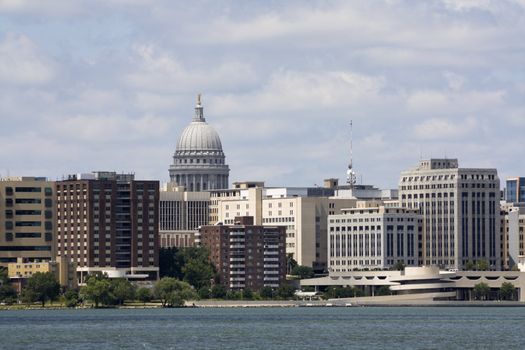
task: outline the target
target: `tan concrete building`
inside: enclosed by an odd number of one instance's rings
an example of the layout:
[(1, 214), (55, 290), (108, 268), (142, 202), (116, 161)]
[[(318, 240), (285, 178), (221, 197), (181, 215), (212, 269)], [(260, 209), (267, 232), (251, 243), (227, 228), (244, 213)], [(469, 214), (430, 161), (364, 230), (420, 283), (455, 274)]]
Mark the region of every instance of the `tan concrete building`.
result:
[(417, 167), (401, 173), (399, 185), (399, 200), (402, 207), (419, 209), (423, 217), (422, 252), (424, 265), (437, 265), (443, 268), (463, 269), (469, 261), (476, 262), (486, 260), (492, 270), (499, 270), (501, 266), (500, 225), (500, 183), (496, 169), (459, 168), (458, 159), (432, 159), (421, 161)]
[(219, 222), (218, 209), (219, 205), (219, 201), (225, 199), (241, 199), (241, 190), (246, 190), (249, 188), (264, 188), (264, 182), (258, 181), (247, 181), (245, 182), (237, 182), (233, 183), (233, 188), (229, 189), (213, 190), (209, 191), (210, 195), (209, 220), (209, 225), (214, 225)]
[(208, 225), (209, 219), (210, 192), (191, 192), (185, 191), (183, 186), (177, 186), (173, 183), (168, 183), (160, 192), (159, 217), (159, 226), (160, 248), (181, 247), (190, 247), (194, 245), (194, 234), (200, 226)]
[(525, 255), (525, 241), (524, 237), (525, 233), (525, 206), (504, 202), (501, 205), (501, 225), (500, 232), (502, 268), (506, 270), (516, 269), (518, 263), (519, 257)]
[(77, 287), (76, 270), (76, 264), (70, 262), (63, 257), (58, 257), (52, 261), (32, 262), (26, 261), (22, 258), (18, 258), (16, 262), (8, 264), (8, 276), (13, 283), (18, 286), (20, 290), (25, 281), (36, 273), (46, 273), (50, 272), (54, 274), (57, 280), (62, 287), (74, 288)]
[(55, 210), (55, 184), (42, 177), (13, 177), (0, 179), (0, 265), (7, 267), (9, 263), (16, 262), (19, 257), (31, 262), (51, 261), (56, 255), (55, 250), (56, 215)]
[(226, 224), (233, 224), (236, 216), (254, 216), (254, 224), (272, 226), (277, 225), (286, 226), (286, 253), (291, 255), (301, 265), (310, 266), (319, 271), (327, 270), (327, 215), (338, 213), (341, 209), (354, 207), (356, 199), (332, 198), (324, 195), (334, 192), (324, 188), (274, 188), (253, 187), (244, 189), (238, 189), (238, 193), (234, 196), (228, 197), (219, 197), (217, 205), (217, 220)]

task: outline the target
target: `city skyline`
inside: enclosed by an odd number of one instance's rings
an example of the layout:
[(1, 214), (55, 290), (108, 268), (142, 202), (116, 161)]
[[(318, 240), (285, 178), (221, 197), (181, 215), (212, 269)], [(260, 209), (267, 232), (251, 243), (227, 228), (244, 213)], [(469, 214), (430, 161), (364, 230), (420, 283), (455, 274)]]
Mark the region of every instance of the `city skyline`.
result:
[(354, 166), (363, 183), (396, 189), (401, 171), (416, 164), (420, 158), (458, 158), (462, 167), (497, 168), (501, 179), (524, 175), (525, 164), (514, 161), (514, 151), (524, 149), (525, 113), (523, 75), (523, 42), (525, 5), (519, 1), (429, 1), (415, 5), (407, 1), (385, 1), (375, 4), (336, 1), (271, 3), (199, 2), (156, 2), (136, 0), (124, 7), (120, 1), (90, 2), (51, 1), (42, 6), (39, 2), (11, 1), (0, 4), (0, 11), (5, 19), (0, 25), (0, 103), (2, 127), (0, 134), (0, 175), (46, 176), (53, 181), (73, 173), (104, 169), (136, 173), (139, 178), (166, 180), (179, 135), (192, 119), (196, 93), (202, 92), (207, 121), (219, 132), (231, 171), (230, 181), (261, 180), (270, 186), (313, 186), (328, 177), (344, 178), (349, 159), (349, 122), (354, 121)]

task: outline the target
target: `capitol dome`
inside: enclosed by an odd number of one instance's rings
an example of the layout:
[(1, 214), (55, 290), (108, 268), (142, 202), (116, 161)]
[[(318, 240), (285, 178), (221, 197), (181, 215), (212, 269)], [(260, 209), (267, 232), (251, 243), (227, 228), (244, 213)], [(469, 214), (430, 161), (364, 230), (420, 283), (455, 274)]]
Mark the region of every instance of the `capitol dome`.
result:
[(178, 141), (176, 149), (178, 151), (218, 151), (222, 152), (222, 144), (219, 136), (215, 129), (204, 121), (192, 121), (183, 131)]
[(222, 149), (222, 144), (219, 136), (215, 129), (206, 122), (203, 113), (203, 109), (199, 94), (195, 110), (195, 114), (191, 122), (183, 131), (178, 141), (173, 158), (173, 163), (169, 168), (170, 180), (177, 186), (183, 186), (188, 191), (202, 191), (228, 188), (229, 167), (225, 163), (225, 156)]

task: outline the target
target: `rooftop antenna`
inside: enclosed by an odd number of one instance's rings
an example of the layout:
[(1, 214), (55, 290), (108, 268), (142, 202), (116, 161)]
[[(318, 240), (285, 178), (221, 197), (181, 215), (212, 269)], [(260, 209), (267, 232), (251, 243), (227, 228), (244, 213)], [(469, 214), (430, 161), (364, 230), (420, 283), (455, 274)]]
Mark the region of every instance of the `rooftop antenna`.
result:
[(355, 171), (353, 169), (353, 151), (352, 140), (353, 124), (351, 119), (350, 124), (350, 160), (346, 174), (347, 174), (346, 179), (347, 184), (349, 185), (351, 189), (353, 189), (355, 185), (357, 180)]

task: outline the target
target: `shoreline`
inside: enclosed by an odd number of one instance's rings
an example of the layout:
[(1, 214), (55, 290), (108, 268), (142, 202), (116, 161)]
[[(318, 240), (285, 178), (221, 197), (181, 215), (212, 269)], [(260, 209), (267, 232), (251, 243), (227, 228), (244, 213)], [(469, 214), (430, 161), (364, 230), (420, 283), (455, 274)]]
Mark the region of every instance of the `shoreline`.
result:
[[(243, 301), (218, 300), (209, 301), (194, 301), (188, 302), (182, 308), (254, 308), (335, 308), (376, 307), (402, 308), (409, 307), (515, 307), (525, 307), (525, 302), (507, 301), (424, 301), (374, 302), (370, 301), (364, 302), (355, 302), (331, 300), (327, 301)], [(110, 309), (114, 310), (121, 309), (163, 309), (162, 305), (153, 305), (128, 305), (112, 307), (102, 307), (96, 308), (89, 306), (82, 306), (73, 308), (69, 308), (65, 306), (50, 306), (46, 307), (36, 306), (22, 307), (18, 305), (0, 307), (0, 312), (5, 311), (48, 310), (101, 310)]]

